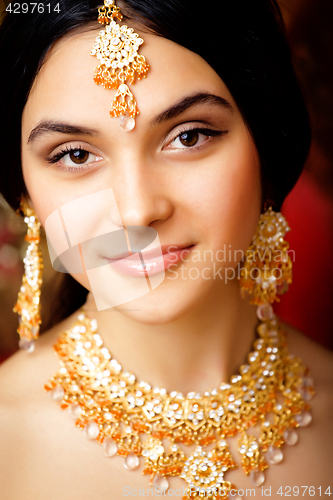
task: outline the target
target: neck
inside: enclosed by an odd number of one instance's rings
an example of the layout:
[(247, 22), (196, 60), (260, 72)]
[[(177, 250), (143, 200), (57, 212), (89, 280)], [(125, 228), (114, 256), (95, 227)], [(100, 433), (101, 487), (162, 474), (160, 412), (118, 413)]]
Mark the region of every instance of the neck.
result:
[(165, 324), (149, 325), (138, 322), (115, 310), (97, 311), (90, 293), (85, 307), (88, 317), (97, 319), (100, 333), (111, 354), (122, 366), (124, 370), (134, 373), (138, 378), (158, 387), (163, 387), (168, 391), (177, 390), (185, 395), (191, 391), (203, 393), (207, 390), (219, 387), (220, 383), (229, 381), (230, 376), (239, 372), (239, 366), (245, 362), (255, 336), (256, 319), (255, 308), (240, 298), (238, 283), (234, 287), (228, 290), (228, 294), (220, 296), (216, 293), (200, 306), (180, 318)]

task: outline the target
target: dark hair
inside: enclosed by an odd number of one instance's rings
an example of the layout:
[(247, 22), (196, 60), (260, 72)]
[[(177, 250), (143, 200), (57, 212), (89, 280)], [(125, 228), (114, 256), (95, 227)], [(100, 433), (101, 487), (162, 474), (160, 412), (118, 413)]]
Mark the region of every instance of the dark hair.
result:
[[(289, 48), (285, 36), (280, 12), (275, 0), (217, 0), (204, 3), (200, 0), (122, 0), (118, 2), (125, 18), (135, 19), (148, 29), (187, 48), (203, 57), (220, 76), (230, 91), (252, 135), (260, 157), (263, 195), (263, 201), (268, 200), (278, 209), (299, 177), (308, 152), (311, 136), (307, 113), (292, 65)], [(0, 56), (0, 91), (1, 141), (0, 191), (13, 208), (17, 208), (21, 194), (26, 192), (21, 169), (20, 149), (21, 133), (21, 115), (40, 65), (50, 46), (63, 35), (74, 29), (95, 23), (97, 29), (97, 7), (103, 3), (99, 0), (47, 0), (44, 13), (7, 13), (0, 28), (0, 45), (2, 49)], [(77, 285), (77, 300), (82, 303), (87, 292)], [(59, 3), (59, 13), (52, 10)], [(64, 275), (64, 279), (71, 280), (70, 275)], [(50, 14), (47, 9), (47, 4), (51, 5)]]

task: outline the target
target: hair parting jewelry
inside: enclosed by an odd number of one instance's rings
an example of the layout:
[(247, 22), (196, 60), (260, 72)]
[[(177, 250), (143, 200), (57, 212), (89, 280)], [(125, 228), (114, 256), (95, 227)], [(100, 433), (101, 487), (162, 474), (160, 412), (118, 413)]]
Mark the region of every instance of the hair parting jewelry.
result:
[(42, 268), (43, 270), (42, 256), (39, 248), (40, 236), (40, 223), (33, 209), (29, 204), (25, 197), (21, 197), (20, 210), (24, 216), (24, 220), (27, 225), (27, 234), (25, 238), (28, 244), (24, 261), (24, 273), (22, 279), (22, 284), (18, 294), (18, 298), (13, 310), (19, 314), (19, 325), (17, 331), (20, 336), (19, 347), (31, 353), (34, 349), (34, 339), (38, 338), (41, 321), (40, 312), (40, 301), (42, 278)]
[(113, 0), (104, 0), (104, 6), (98, 9), (99, 14), (98, 22), (106, 25), (105, 29), (100, 31), (90, 54), (97, 57), (99, 61), (99, 65), (95, 68), (94, 75), (94, 80), (96, 84), (101, 84), (107, 89), (118, 89), (111, 104), (110, 117), (120, 117), (120, 126), (125, 131), (129, 131), (133, 129), (135, 125), (135, 118), (139, 111), (135, 99), (126, 82), (133, 85), (136, 76), (139, 80), (147, 74), (149, 67), (144, 56), (138, 54), (139, 47), (144, 41), (134, 30), (126, 25), (119, 25), (116, 20), (121, 21), (123, 16)]

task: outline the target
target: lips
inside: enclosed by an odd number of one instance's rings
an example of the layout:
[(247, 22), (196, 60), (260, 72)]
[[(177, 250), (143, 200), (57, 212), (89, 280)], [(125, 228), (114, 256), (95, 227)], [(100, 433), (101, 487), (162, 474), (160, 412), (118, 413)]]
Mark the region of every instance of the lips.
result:
[(178, 245), (163, 245), (160, 247), (135, 253), (132, 256), (120, 257), (116, 259), (107, 259), (114, 269), (122, 274), (140, 277), (147, 277), (161, 272), (179, 263), (195, 245)]
[(143, 259), (144, 261), (155, 260), (163, 255), (174, 253), (182, 250), (186, 250), (194, 245), (183, 245), (171, 244), (169, 245), (162, 245), (158, 247), (153, 248), (149, 250), (132, 250), (132, 255), (129, 255), (128, 251), (117, 255), (111, 258), (107, 258), (109, 262), (116, 262), (125, 259), (129, 261), (136, 261), (139, 263)]

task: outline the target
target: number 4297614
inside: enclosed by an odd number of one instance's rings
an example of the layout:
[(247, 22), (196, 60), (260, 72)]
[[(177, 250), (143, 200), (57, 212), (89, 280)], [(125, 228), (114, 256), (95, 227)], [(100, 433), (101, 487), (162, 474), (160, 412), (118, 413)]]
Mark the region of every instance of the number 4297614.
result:
[(325, 491), (322, 487), (306, 486), (300, 486), (302, 487), (294, 486), (295, 487), (285, 486), (283, 487), (281, 486), (276, 493), (282, 496), (303, 496), (307, 495), (312, 496), (319, 496), (326, 495), (331, 496), (332, 494), (329, 486)]
[(56, 12), (60, 13), (60, 7), (59, 3), (52, 7), (50, 3), (45, 4), (40, 2), (38, 3), (17, 3), (11, 2), (6, 8), (5, 10), (10, 13), (13, 14), (37, 13), (41, 14), (46, 13)]

